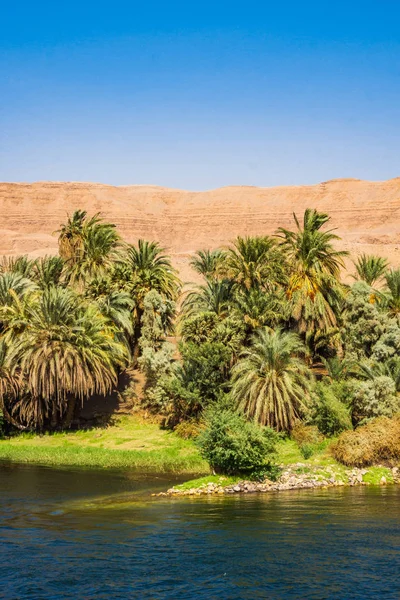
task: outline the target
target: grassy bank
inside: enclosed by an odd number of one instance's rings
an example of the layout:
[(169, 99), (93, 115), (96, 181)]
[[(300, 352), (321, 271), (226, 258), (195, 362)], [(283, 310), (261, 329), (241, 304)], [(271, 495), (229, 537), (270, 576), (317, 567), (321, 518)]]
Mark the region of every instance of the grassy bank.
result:
[(0, 459), (20, 463), (27, 463), (57, 466), (70, 466), (108, 468), (129, 468), (152, 473), (186, 473), (207, 474), (209, 470), (207, 465), (200, 456), (193, 442), (181, 439), (173, 433), (161, 430), (157, 424), (138, 422), (137, 417), (122, 417), (111, 426), (83, 431), (48, 434), (41, 436), (30, 434), (23, 434), (7, 440), (0, 440)]

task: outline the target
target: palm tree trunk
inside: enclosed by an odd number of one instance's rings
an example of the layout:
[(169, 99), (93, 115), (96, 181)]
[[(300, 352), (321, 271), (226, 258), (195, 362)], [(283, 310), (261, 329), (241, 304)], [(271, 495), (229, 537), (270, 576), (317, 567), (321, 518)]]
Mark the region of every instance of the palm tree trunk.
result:
[(63, 428), (70, 428), (72, 423), (73, 418), (76, 405), (76, 396), (72, 396), (68, 398), (68, 400), (67, 409), (63, 424)]

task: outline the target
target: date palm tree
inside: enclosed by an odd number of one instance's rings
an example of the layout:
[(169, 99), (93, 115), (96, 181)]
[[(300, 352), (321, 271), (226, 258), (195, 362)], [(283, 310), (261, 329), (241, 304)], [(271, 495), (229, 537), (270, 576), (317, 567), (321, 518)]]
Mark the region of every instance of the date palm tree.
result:
[(334, 249), (333, 243), (340, 238), (331, 231), (321, 231), (322, 227), (330, 220), (329, 216), (314, 209), (306, 209), (302, 226), (294, 213), (294, 219), (298, 230), (292, 231), (282, 228), (278, 229), (277, 235), (281, 240), (281, 244), (291, 268), (291, 272), (286, 290), (288, 299), (291, 305), (291, 313), (301, 333), (311, 329), (328, 329), (336, 326), (337, 320), (336, 316), (340, 309), (344, 290), (340, 282), (340, 271), (344, 266), (344, 259), (349, 252)]
[(275, 286), (276, 282), (283, 282), (285, 271), (285, 260), (283, 255), (275, 240), (269, 236), (251, 237), (239, 237), (233, 243), (233, 247), (228, 249), (226, 261), (226, 271), (227, 277), (233, 281), (237, 287), (243, 290), (249, 290), (258, 287), (266, 289), (270, 289)]
[(175, 299), (179, 292), (180, 284), (176, 271), (172, 266), (171, 262), (168, 256), (164, 253), (164, 249), (156, 242), (150, 242), (139, 238), (137, 245), (132, 245), (128, 247), (126, 265), (130, 278), (137, 306), (142, 308), (144, 298), (150, 290), (156, 290), (163, 296), (170, 299)]
[(388, 261), (384, 258), (379, 256), (362, 254), (354, 264), (356, 271), (356, 275), (353, 275), (354, 279), (362, 280), (372, 287), (382, 279), (388, 269)]
[(118, 250), (121, 245), (121, 239), (114, 224), (103, 221), (98, 213), (89, 219), (85, 211), (77, 210), (59, 230), (59, 254), (66, 264), (70, 280), (74, 284), (80, 286), (92, 278), (100, 276), (111, 267), (118, 257)]
[(224, 279), (222, 280), (207, 280), (205, 284), (198, 286), (193, 290), (188, 293), (182, 304), (182, 312), (185, 317), (190, 317), (201, 312), (213, 312), (221, 318), (225, 318), (229, 313), (231, 307), (232, 297), (232, 282)]
[(26, 425), (42, 428), (45, 420), (56, 415), (61, 418), (74, 406), (77, 399), (81, 401), (95, 393), (106, 395), (116, 383), (118, 369), (127, 364), (128, 354), (127, 347), (117, 338), (115, 329), (111, 327), (95, 305), (84, 303), (72, 290), (55, 287), (51, 287), (43, 292), (37, 302), (33, 303), (29, 309), (29, 325), (13, 339), (9, 358), (10, 364), (18, 365), (29, 394), (20, 399), (19, 409)]
[(36, 260), (34, 270), (32, 274), (32, 278), (37, 284), (40, 289), (45, 289), (50, 286), (63, 285), (67, 283), (68, 279), (65, 275), (65, 264), (63, 260), (60, 256), (46, 256)]
[(233, 367), (231, 395), (238, 408), (249, 418), (262, 425), (266, 425), (280, 431), (290, 431), (296, 420), (302, 417), (307, 409), (307, 401), (310, 389), (311, 375), (309, 370), (301, 357), (305, 351), (304, 345), (296, 333), (278, 330), (271, 332), (264, 329), (255, 333), (250, 347), (244, 350), (238, 363)]
[(202, 275), (206, 278), (216, 278), (220, 275), (227, 253), (220, 249), (212, 250), (200, 250), (196, 252), (190, 261), (190, 266), (198, 273)]
[(393, 269), (386, 273), (385, 278), (385, 288), (383, 291), (383, 299), (386, 306), (389, 312), (393, 316), (400, 316), (400, 269), (395, 270)]

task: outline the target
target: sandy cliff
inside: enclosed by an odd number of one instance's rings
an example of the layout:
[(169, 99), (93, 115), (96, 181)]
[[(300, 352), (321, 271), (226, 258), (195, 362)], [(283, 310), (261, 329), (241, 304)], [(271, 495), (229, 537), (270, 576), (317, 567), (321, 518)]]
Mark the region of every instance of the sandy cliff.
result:
[(227, 187), (205, 192), (193, 192), (150, 186), (125, 186), (115, 187), (101, 184), (60, 182), (14, 183), (0, 183), (0, 254), (28, 253), (34, 256), (57, 252), (57, 240), (53, 233), (65, 219), (67, 214), (78, 208), (85, 209), (90, 213), (99, 212), (115, 223), (126, 240), (133, 242), (140, 237), (158, 240), (172, 253), (176, 265), (185, 279), (193, 277), (187, 265), (189, 255), (196, 249), (224, 245), (237, 235), (272, 234), (278, 226), (292, 226), (292, 211), (301, 214), (306, 207), (314, 207), (327, 212), (332, 216), (332, 224), (343, 238), (342, 246), (357, 254), (361, 252), (374, 252), (386, 256), (397, 267), (400, 263), (400, 177), (384, 182), (370, 182), (350, 179), (334, 180), (315, 185), (266, 188), (248, 187)]

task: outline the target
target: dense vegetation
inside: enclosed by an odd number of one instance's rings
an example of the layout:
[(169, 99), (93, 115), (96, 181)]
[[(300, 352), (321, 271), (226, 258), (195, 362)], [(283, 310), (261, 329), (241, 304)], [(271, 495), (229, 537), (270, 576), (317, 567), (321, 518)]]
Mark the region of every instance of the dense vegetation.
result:
[[(309, 454), (327, 437), (341, 436), (333, 449), (337, 459), (347, 464), (369, 464), (375, 459), (360, 459), (362, 431), (379, 429), (381, 447), (386, 430), (392, 437), (400, 410), (400, 270), (392, 270), (383, 258), (363, 255), (355, 263), (354, 283), (346, 286), (340, 279), (347, 253), (338, 249), (340, 240), (328, 226), (329, 216), (307, 208), (301, 221), (295, 216), (292, 230), (280, 228), (274, 236), (239, 237), (227, 248), (197, 251), (190, 262), (201, 283), (182, 287), (169, 258), (157, 243), (141, 240), (133, 246), (122, 241), (114, 225), (78, 210), (59, 230), (59, 255), (32, 260), (27, 257), (4, 258), (0, 265), (0, 431), (59, 431), (75, 425), (81, 405), (94, 394), (105, 396), (115, 389), (122, 373), (139, 367), (147, 379), (141, 406), (162, 419), (162, 426), (177, 431), (183, 437), (195, 437), (201, 452), (214, 469), (230, 473), (256, 471), (271, 468), (277, 435), (295, 438), (304, 455)], [(395, 444), (390, 452), (377, 452), (378, 460), (392, 461), (400, 458), (400, 450)]]

